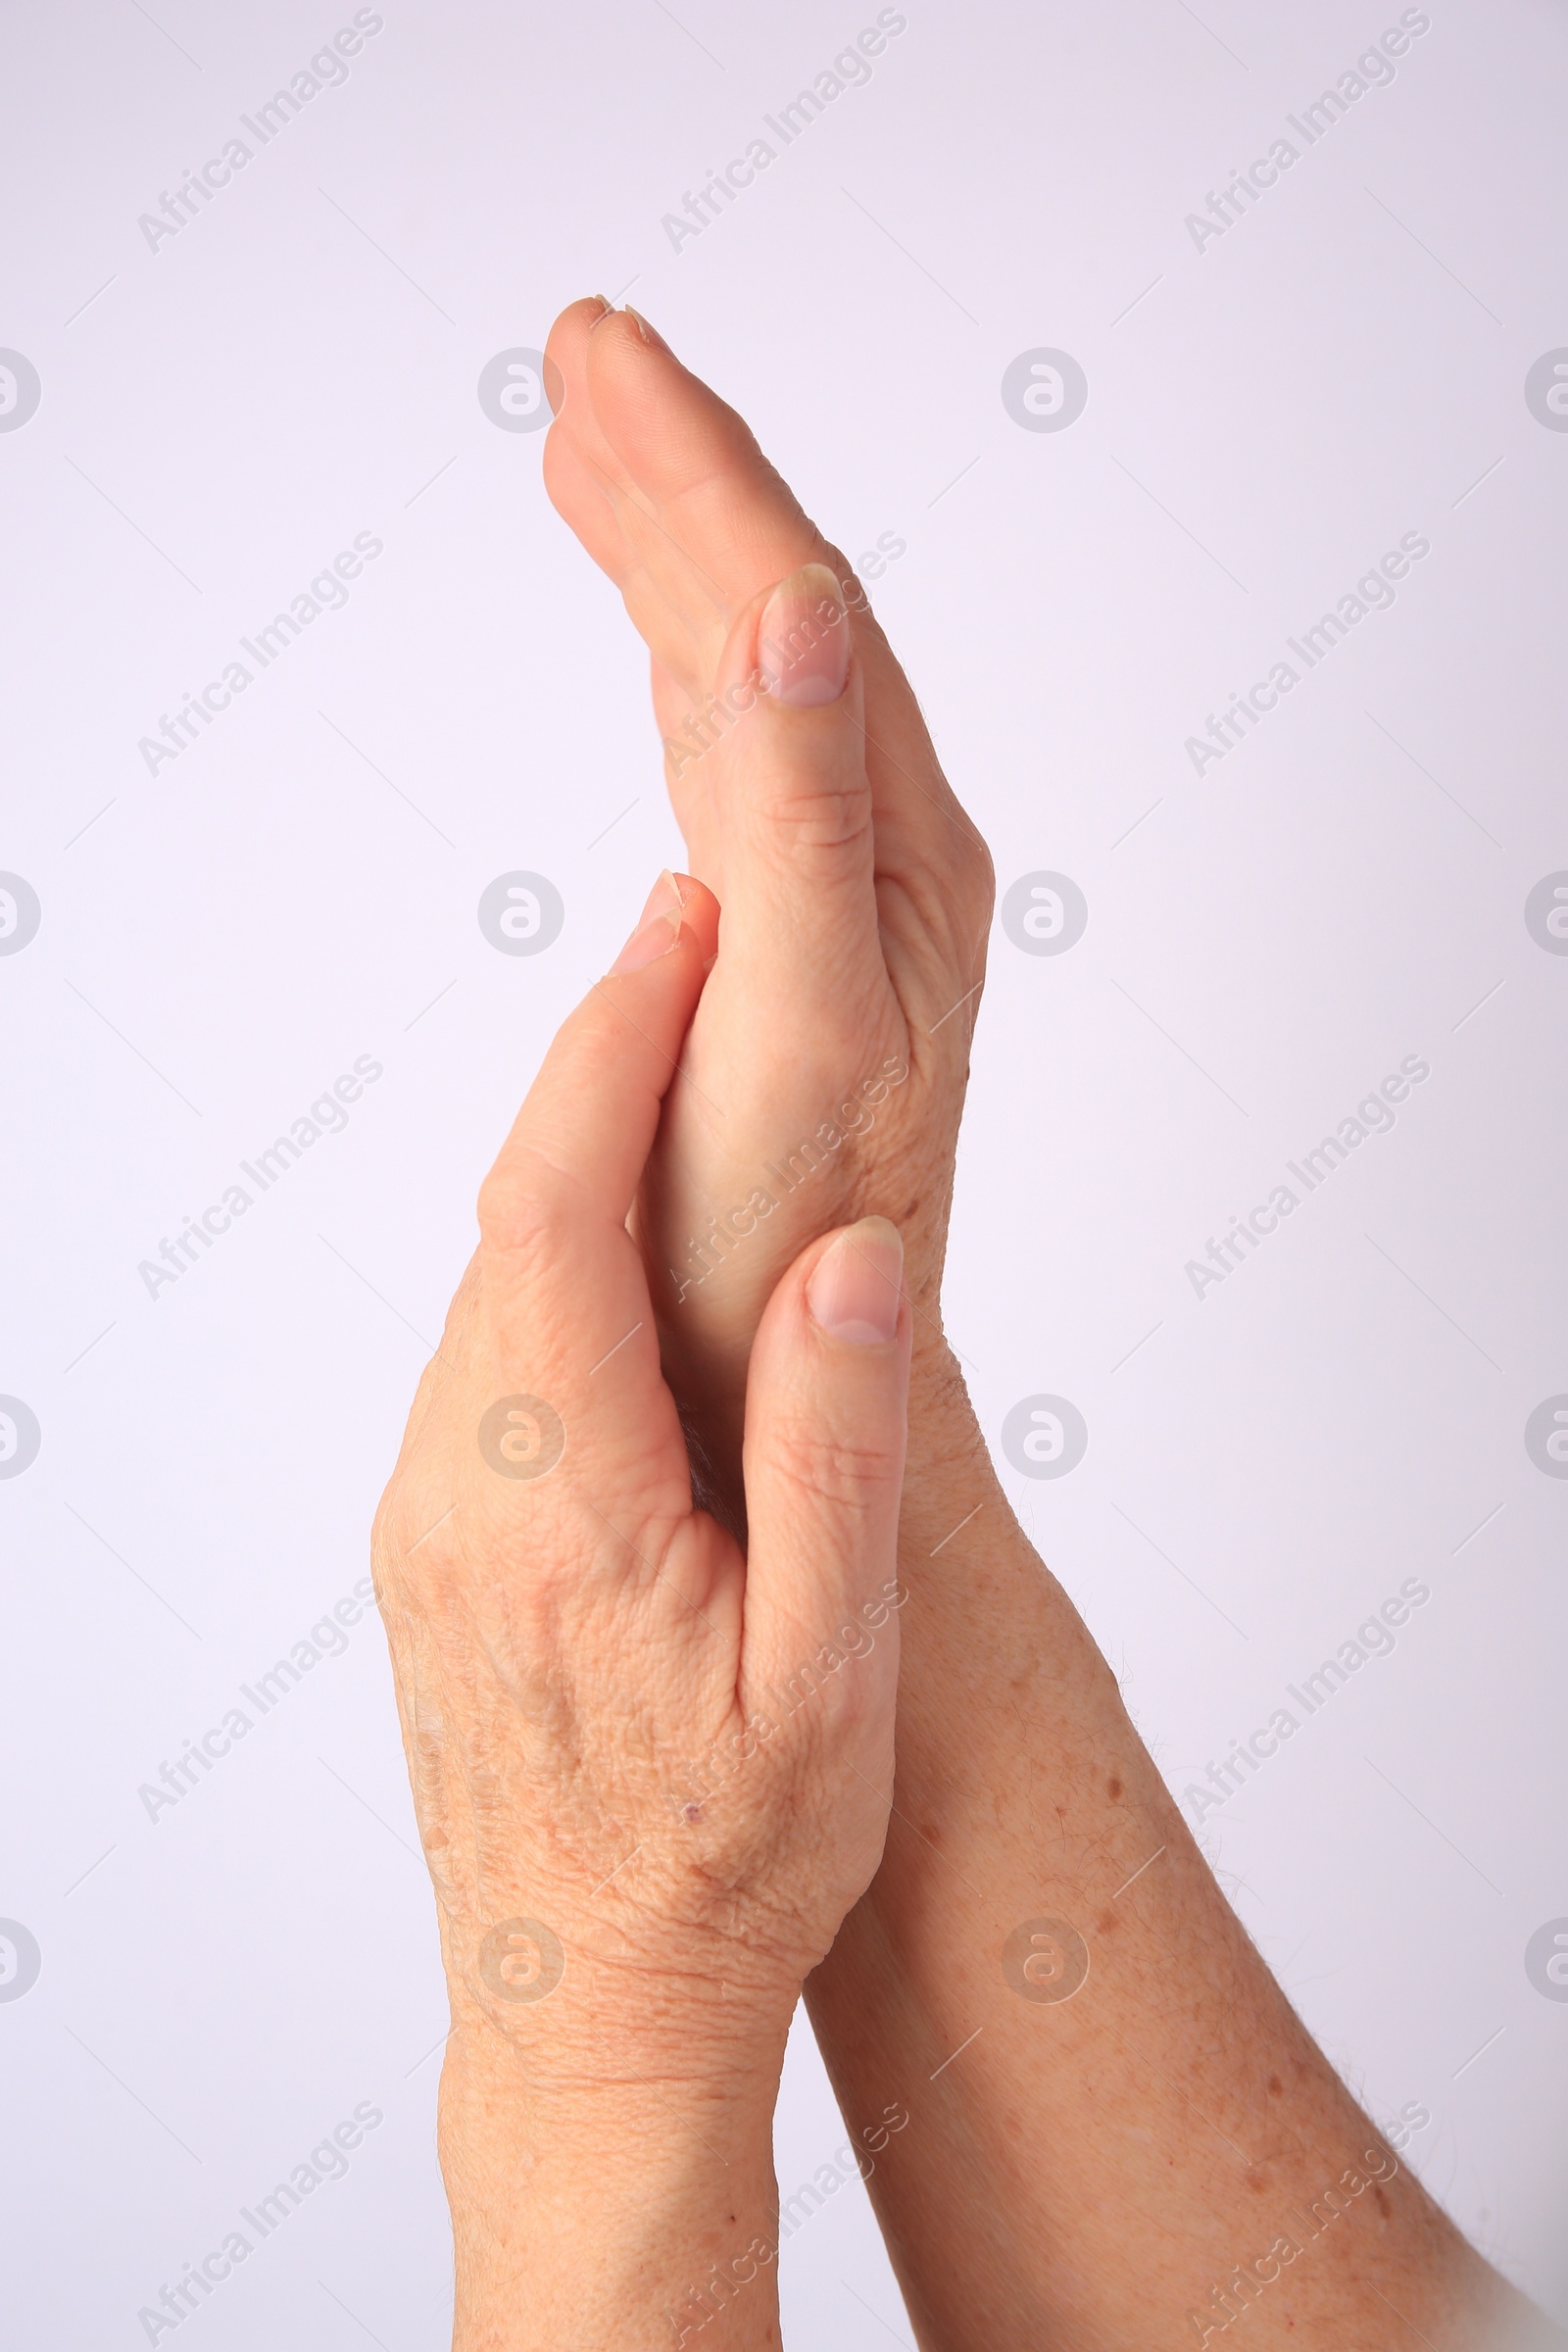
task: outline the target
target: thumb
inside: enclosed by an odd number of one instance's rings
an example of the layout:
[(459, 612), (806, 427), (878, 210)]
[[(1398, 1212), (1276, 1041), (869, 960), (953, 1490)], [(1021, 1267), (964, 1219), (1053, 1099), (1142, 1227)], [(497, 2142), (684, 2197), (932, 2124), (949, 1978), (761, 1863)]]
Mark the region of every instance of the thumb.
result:
[(745, 1635), (740, 1681), (747, 1710), (775, 1718), (829, 1685), (850, 1693), (849, 1713), (884, 1717), (888, 1737), (897, 1672), (897, 1537), (905, 1455), (911, 1313), (903, 1286), (903, 1242), (896, 1226), (874, 1215), (811, 1245), (780, 1280), (763, 1314), (750, 1361), (743, 1458), (749, 1528)]
[(784, 946), (793, 960), (816, 948), (822, 967), (840, 972), (878, 948), (873, 804), (866, 766), (862, 683), (854, 646), (854, 626), (839, 580), (826, 564), (806, 564), (751, 602), (732, 626), (714, 680), (715, 742), (698, 792), (723, 874), (719, 894), (744, 933)]

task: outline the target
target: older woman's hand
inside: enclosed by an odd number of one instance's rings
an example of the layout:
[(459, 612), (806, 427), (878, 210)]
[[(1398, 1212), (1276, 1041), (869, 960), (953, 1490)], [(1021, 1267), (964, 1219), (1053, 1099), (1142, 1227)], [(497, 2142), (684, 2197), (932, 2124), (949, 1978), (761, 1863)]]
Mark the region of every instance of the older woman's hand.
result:
[(555, 1042), (479, 1200), (481, 1240), (420, 1388), (375, 1528), (374, 1561), (421, 1837), (434, 1882), (455, 2024), (443, 2084), (443, 2149), (459, 2245), (459, 2344), (496, 2341), (643, 2341), (647, 2312), (676, 2309), (713, 2262), (747, 2286), (729, 2341), (766, 2342), (771, 2288), (755, 2284), (772, 2249), (767, 2132), (785, 2034), (801, 1987), (879, 1864), (892, 1782), (897, 1642), (896, 1543), (910, 1323), (896, 1229), (871, 1220), (815, 1245), (784, 1273), (763, 1314), (752, 1359), (745, 1450), (749, 1551), (693, 1505), (684, 1438), (663, 1379), (644, 1268), (626, 1222), (703, 982), (711, 909), (692, 886), (693, 925), (656, 907)]
[(828, 546), (764, 461), (747, 427), (634, 317), (590, 301), (571, 306), (549, 338), (549, 386), (557, 414), (546, 447), (546, 483), (559, 510), (618, 587), (650, 650), (668, 786), (694, 869), (723, 902), (715, 966), (698, 1009), (640, 1201), (639, 1217), (670, 1377), (705, 1439), (733, 1455), (750, 1340), (779, 1271), (811, 1235), (868, 1209), (893, 1215), (906, 1236), (917, 1343), (933, 1343), (956, 1142), (991, 908), (991, 860), (942, 774), (912, 694), (843, 557)]

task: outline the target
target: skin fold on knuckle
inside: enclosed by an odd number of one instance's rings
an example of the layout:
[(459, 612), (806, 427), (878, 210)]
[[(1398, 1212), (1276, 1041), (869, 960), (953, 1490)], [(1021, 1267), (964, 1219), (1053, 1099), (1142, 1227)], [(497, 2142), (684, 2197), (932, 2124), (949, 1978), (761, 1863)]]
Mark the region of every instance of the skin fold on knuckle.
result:
[(744, 780), (744, 806), (749, 835), (764, 850), (770, 845), (795, 857), (827, 856), (843, 860), (852, 851), (871, 852), (874, 811), (869, 783), (858, 756), (837, 755), (810, 760), (804, 774), (798, 764), (764, 760), (756, 764)]
[[(509, 1142), (480, 1185), (476, 1205), (481, 1244), (479, 1263), (482, 1281), (486, 1257), (507, 1260), (518, 1258), (550, 1268), (574, 1236), (580, 1204), (579, 1189), (570, 1175), (551, 1158), (545, 1134)], [(612, 1068), (608, 1041), (592, 1035), (577, 1046), (572, 1076), (584, 1093), (603, 1092)]]
[(956, 983), (954, 993), (982, 976), (991, 915), (991, 886), (988, 872), (976, 873), (966, 862), (962, 842), (956, 836), (940, 845), (940, 862), (926, 861), (908, 867), (897, 876), (879, 876), (879, 907), (884, 927), (892, 931), (917, 969), (941, 974), (943, 983)]
[(415, 1482), (416, 1468), (439, 1449), (440, 1414), (460, 1377), (482, 1296), (480, 1257), (475, 1253), (450, 1305), (439, 1349), (423, 1367), (410, 1408), (394, 1469), (378, 1504), (374, 1524), (386, 1542), (396, 1544), (401, 1527), (397, 1512), (400, 1497)]
[[(838, 1923), (820, 1921), (823, 1897), (818, 1864), (828, 1842), (802, 1770), (792, 1769), (784, 1776), (772, 1762), (733, 1797), (709, 1800), (701, 1822), (688, 1830), (682, 1849), (670, 1857), (656, 1903), (647, 1907), (632, 1949), (657, 1949), (673, 1926), (684, 1957), (679, 1968), (699, 1995), (721, 1980), (734, 1994), (762, 2007), (787, 2006)], [(769, 1800), (765, 1808), (758, 1801), (765, 1782)]]
[(876, 1524), (901, 1488), (904, 1462), (902, 1427), (884, 1408), (877, 1413), (889, 1423), (884, 1435), (870, 1425), (871, 1415), (856, 1416), (856, 1426), (835, 1428), (808, 1411), (771, 1419), (754, 1456), (748, 1447), (748, 1464), (755, 1484), (759, 1468), (764, 1473), (774, 1511), (783, 1503), (797, 1511), (804, 1507), (809, 1523), (829, 1518)]
[(417, 1440), (405, 1447), (405, 1452), (381, 1495), (372, 1523), (370, 1544), (372, 1572), (379, 1599), (383, 1581), (399, 1576), (434, 1527), (449, 1511), (454, 1497), (441, 1447)]
[(461, 1508), (442, 1490), (416, 1482), (410, 1487), (389, 1489), (372, 1531), (371, 1566), (379, 1610), (396, 1648), (453, 1618), (466, 1625), (470, 1615), (466, 1547), (458, 1521)]

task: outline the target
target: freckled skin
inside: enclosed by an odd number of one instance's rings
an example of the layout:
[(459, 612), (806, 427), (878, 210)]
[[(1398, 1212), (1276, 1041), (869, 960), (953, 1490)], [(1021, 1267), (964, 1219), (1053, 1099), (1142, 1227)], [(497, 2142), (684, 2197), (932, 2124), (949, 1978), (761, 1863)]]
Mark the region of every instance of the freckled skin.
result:
[[(724, 903), (725, 937), (637, 1229), (681, 1250), (710, 1205), (747, 1199), (760, 1164), (815, 1128), (822, 1094), (903, 1054), (909, 1071), (861, 1134), (665, 1319), (666, 1366), (721, 1488), (733, 1484), (738, 1398), (758, 1298), (809, 1224), (875, 1207), (906, 1226), (919, 1322), (899, 1558), (905, 1585), (894, 1811), (881, 1869), (807, 1987), (810, 2016), (847, 2118), (873, 2115), (907, 2085), (911, 2122), (867, 2181), (920, 2343), (935, 2352), (991, 2352), (1001, 2344), (1084, 2352), (1206, 2340), (1188, 2316), (1350, 2164), (1373, 2165), (1374, 2129), (1307, 2034), (1216, 1886), (1080, 1617), (1019, 1529), (941, 1329), (938, 1293), (953, 1157), (990, 916), (990, 862), (947, 786), (909, 685), (858, 592), (734, 414), (631, 318), (595, 301), (567, 311), (550, 335), (557, 414), (544, 453), (549, 496), (621, 592), (653, 658), (656, 710), (691, 865)], [(778, 814), (740, 726), (696, 760), (674, 744), (721, 683), (738, 615), (806, 560), (830, 565), (854, 613), (850, 696), (863, 694), (863, 759), (822, 767), (808, 817), (870, 816), (880, 962), (849, 955), (865, 903), (795, 886), (790, 844), (759, 829)], [(1265, 2352), (1293, 2332), (1327, 2352), (1392, 2352), (1389, 2304), (1434, 2352), (1496, 2352), (1486, 2322), (1522, 2310), (1401, 2167), (1394, 2170), (1385, 2227), (1368, 2197), (1247, 2310), (1246, 2352)], [(1078, 1996), (1060, 2005), (1017, 1999), (999, 1966), (1004, 1939), (1026, 1919), (1104, 1920), (1118, 1928)], [(751, 2342), (744, 2301), (695, 2339), (706, 2352)]]
[[(556, 1038), (479, 1198), (480, 1242), (422, 1383), (372, 1533), (372, 1561), (450, 1993), (436, 2140), (453, 2215), (456, 2352), (556, 2352), (564, 2344), (649, 2348), (677, 2341), (700, 2280), (716, 2269), (738, 2317), (702, 2340), (708, 2352), (777, 2352), (777, 2204), (769, 2135), (784, 2049), (803, 1984), (880, 1865), (893, 1773), (899, 1618), (892, 1617), (911, 1319), (895, 1230), (872, 1222), (810, 1244), (774, 1289), (756, 1339), (746, 1391), (748, 1546), (698, 1506), (678, 1407), (662, 1377), (644, 1264), (626, 1222), (710, 964), (701, 901), (661, 880), (654, 895), (677, 900), (633, 934), (657, 950), (598, 982)], [(773, 1696), (838, 1628), (837, 1676), (787, 1710)], [(539, 1397), (570, 1438), (551, 1461), (536, 1465)], [(495, 1442), (495, 1401), (526, 1407)]]

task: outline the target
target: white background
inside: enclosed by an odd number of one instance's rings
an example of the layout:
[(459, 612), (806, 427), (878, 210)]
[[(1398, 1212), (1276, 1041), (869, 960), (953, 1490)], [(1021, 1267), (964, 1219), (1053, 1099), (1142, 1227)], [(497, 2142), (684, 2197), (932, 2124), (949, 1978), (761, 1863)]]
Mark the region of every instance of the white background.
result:
[[(1054, 959), (995, 939), (962, 1161), (948, 1311), (990, 1431), (1029, 1393), (1069, 1396), (1090, 1426), (1086, 1460), (1057, 1484), (1013, 1479), (1026, 1519), (1119, 1669), (1139, 1722), (1178, 1793), (1414, 1575), (1432, 1600), (1202, 1831), (1244, 1917), (1324, 2044), (1381, 2120), (1430, 2110), (1405, 2158), (1509, 2274), (1565, 2317), (1568, 2012), (1526, 1979), (1526, 1940), (1568, 1908), (1562, 1692), (1564, 1484), (1526, 1456), (1525, 1415), (1567, 1385), (1560, 1116), (1567, 966), (1525, 931), (1526, 891), (1568, 860), (1562, 767), (1568, 442), (1526, 409), (1525, 370), (1568, 335), (1561, 255), (1568, 24), (1543, 0), (1433, 0), (1430, 32), (1233, 228), (1199, 251), (1183, 221), (1399, 16), (1349, 0), (977, 9), (910, 0), (906, 32), (717, 221), (675, 253), (660, 221), (875, 18), (871, 6), (386, 7), (365, 51), (181, 232), (150, 251), (137, 220), (323, 45), (350, 8), (102, 4), (5, 12), (1, 338), (39, 369), (42, 406), (0, 449), (7, 709), (0, 860), (39, 893), (42, 927), (0, 970), (7, 1184), (0, 1384), (39, 1417), (39, 1457), (0, 1491), (4, 1587), (2, 1913), (38, 1938), (39, 1980), (0, 2011), (8, 2343), (137, 2345), (137, 2312), (357, 2104), (384, 2111), (356, 2156), (184, 2325), (197, 2348), (439, 2345), (451, 2260), (431, 2131), (444, 1998), (378, 1625), (371, 1618), (156, 1824), (136, 1792), (366, 1574), (368, 1526), (421, 1362), (470, 1246), (475, 1187), (555, 1023), (611, 956), (675, 840), (629, 625), (541, 494), (541, 436), (498, 431), (475, 398), (479, 369), (585, 290), (629, 295), (750, 419), (823, 526), (853, 556), (892, 532), (907, 545), (872, 592), (1006, 883), (1038, 867), (1070, 873), (1091, 907), (1083, 941)], [(847, 2186), (784, 2251), (788, 2336), (830, 2352), (910, 2334), (859, 2187)], [(1184, 741), (1408, 531), (1432, 554), (1238, 749), (1197, 777)], [(1198, 1299), (1183, 1267), (1409, 1054), (1431, 1078), (1241, 1270)], [(137, 743), (363, 530), (385, 552), (191, 748), (150, 777)], [(362, 1054), (385, 1070), (331, 1135), (156, 1300), (136, 1269)], [(1065, 347), (1088, 371), (1088, 410), (1063, 433), (1023, 432), (999, 398), (1004, 368), (1032, 346)], [(480, 890), (511, 867), (551, 876), (567, 917), (548, 954), (498, 956), (474, 921)], [(786, 2193), (842, 2138), (814, 2052), (797, 2037), (778, 2130)]]

